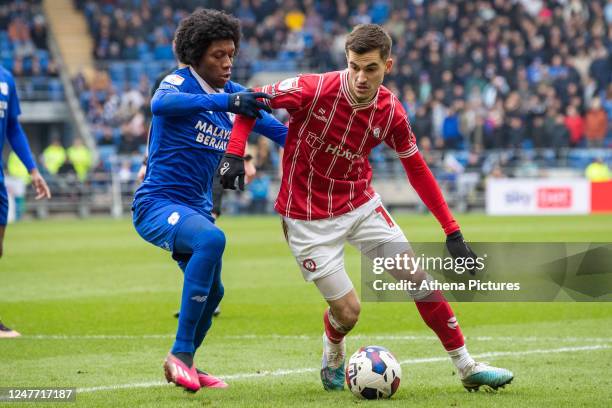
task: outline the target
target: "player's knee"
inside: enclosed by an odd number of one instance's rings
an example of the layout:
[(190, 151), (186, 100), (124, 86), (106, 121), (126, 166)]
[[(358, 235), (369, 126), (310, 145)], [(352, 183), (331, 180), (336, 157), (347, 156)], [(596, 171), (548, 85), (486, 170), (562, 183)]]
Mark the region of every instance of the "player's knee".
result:
[(195, 246), (195, 250), (204, 250), (215, 255), (216, 256), (220, 257), (224, 250), (226, 243), (226, 238), (224, 232), (217, 228), (205, 230), (199, 233), (197, 237), (197, 242)]

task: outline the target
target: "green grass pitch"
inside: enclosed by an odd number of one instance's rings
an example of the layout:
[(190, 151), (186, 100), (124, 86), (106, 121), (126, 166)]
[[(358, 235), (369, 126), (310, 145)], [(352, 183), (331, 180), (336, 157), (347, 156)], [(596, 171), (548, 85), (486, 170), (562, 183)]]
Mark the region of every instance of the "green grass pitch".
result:
[[(181, 273), (167, 253), (140, 240), (129, 220), (96, 219), (25, 222), (8, 227), (3, 258), (0, 262), (0, 319), (23, 334), (19, 339), (0, 340), (0, 386), (48, 387), (53, 386), (78, 387), (76, 406), (124, 407), (253, 406), (325, 406), (498, 407), (551, 406), (560, 407), (609, 406), (612, 399), (612, 303), (463, 303), (454, 305), (471, 353), (488, 362), (514, 370), (515, 382), (496, 393), (467, 393), (460, 384), (445, 353), (410, 303), (364, 304), (360, 321), (348, 341), (348, 353), (363, 345), (380, 344), (392, 350), (403, 363), (403, 379), (398, 393), (389, 401), (360, 401), (349, 392), (329, 393), (323, 390), (318, 377), (324, 304), (314, 285), (305, 284), (284, 242), (278, 218), (223, 218), (219, 221), (228, 238), (223, 274), (226, 293), (222, 310), (196, 360), (200, 367), (228, 378), (229, 390), (204, 390), (192, 395), (163, 383), (162, 361), (170, 347), (177, 321), (172, 317), (180, 301)], [(474, 241), (610, 241), (612, 237), (612, 216), (495, 218), (468, 214), (459, 219), (467, 239)], [(403, 215), (395, 217), (411, 241), (442, 240), (441, 231), (432, 216)], [(347, 267), (357, 284), (360, 257), (351, 247), (347, 251)]]

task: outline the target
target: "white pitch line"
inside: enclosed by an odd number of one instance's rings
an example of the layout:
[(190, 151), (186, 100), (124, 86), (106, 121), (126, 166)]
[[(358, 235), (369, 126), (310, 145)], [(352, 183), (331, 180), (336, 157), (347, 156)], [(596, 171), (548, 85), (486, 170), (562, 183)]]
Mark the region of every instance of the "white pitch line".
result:
[(105, 335), (101, 334), (97, 335), (94, 334), (90, 335), (62, 335), (58, 334), (54, 335), (50, 334), (51, 335), (22, 335), (19, 339), (48, 340), (133, 340), (156, 339), (166, 339), (175, 337), (175, 334), (161, 334), (139, 335)]
[[(510, 356), (514, 357), (535, 354), (550, 354), (572, 352), (612, 349), (612, 345), (590, 345), (588, 346), (565, 347), (554, 349), (539, 349), (519, 351), (498, 351), (482, 353), (472, 357), (476, 358), (490, 358)], [(252, 373), (241, 373), (218, 376), (226, 380), (238, 380), (251, 378), (272, 377), (284, 376), (314, 372), (319, 371), (319, 368), (299, 368), (297, 369), (290, 369), (270, 371), (263, 371)], [(77, 389), (77, 393), (88, 393), (93, 392), (115, 390), (139, 388), (146, 388), (167, 385), (167, 383), (159, 381), (153, 382), (146, 382), (82, 388)], [(400, 361), (400, 365), (421, 364), (439, 362), (448, 360), (447, 356), (410, 359)]]
[[(175, 334), (166, 334), (132, 335), (111, 335), (97, 334), (87, 335), (62, 335), (58, 334), (42, 335), (22, 335), (20, 339), (41, 340), (135, 340), (158, 339), (170, 339), (175, 337)], [(612, 337), (569, 337), (507, 336), (471, 336), (467, 335), (466, 339), (472, 341), (515, 341), (530, 342), (553, 341), (576, 342), (600, 342), (605, 343), (612, 342)], [(289, 335), (269, 334), (265, 335), (251, 334), (245, 335), (237, 335), (211, 336), (211, 340), (270, 340), (302, 340), (307, 341), (316, 340), (320, 340), (320, 336), (300, 335)], [(360, 340), (385, 341), (401, 340), (402, 341), (414, 341), (437, 340), (437, 336), (427, 335), (378, 335), (359, 334), (355, 335), (351, 335), (350, 339)]]

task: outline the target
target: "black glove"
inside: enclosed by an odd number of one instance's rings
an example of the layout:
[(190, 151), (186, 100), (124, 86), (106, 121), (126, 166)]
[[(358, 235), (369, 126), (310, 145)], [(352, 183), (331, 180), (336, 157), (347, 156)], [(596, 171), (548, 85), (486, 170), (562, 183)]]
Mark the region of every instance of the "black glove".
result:
[[(460, 230), (455, 232), (448, 235), (446, 239), (446, 244), (448, 251), (453, 258), (461, 258), (468, 259), (470, 258), (476, 260), (477, 256), (469, 246), (465, 240)], [(468, 270), (471, 275), (475, 275), (475, 268), (473, 267)]]
[(212, 203), (213, 205), (211, 210), (211, 214), (213, 214), (217, 220), (221, 216), (222, 208), (222, 202), (223, 194), (224, 190), (221, 184), (219, 173), (217, 172), (213, 178), (212, 195)]
[(236, 155), (226, 153), (221, 160), (218, 170), (220, 177), (220, 182), (224, 189), (236, 190), (236, 179), (238, 179), (238, 187), (240, 191), (244, 191), (245, 179), (244, 158)]
[(248, 91), (233, 93), (229, 95), (229, 102), (228, 111), (233, 113), (255, 118), (261, 118), (262, 116), (259, 110), (264, 110), (269, 113), (272, 112), (271, 108), (262, 102), (256, 99), (261, 98), (271, 99), (273, 97), (267, 93), (259, 92), (253, 92), (250, 90), (246, 90)]

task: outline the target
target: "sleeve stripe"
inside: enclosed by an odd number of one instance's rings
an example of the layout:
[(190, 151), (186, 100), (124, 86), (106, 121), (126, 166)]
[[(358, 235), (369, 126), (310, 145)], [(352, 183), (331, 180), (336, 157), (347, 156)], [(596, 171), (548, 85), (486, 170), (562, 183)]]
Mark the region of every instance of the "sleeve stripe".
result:
[(407, 158), (413, 155), (417, 152), (418, 152), (418, 147), (419, 146), (415, 145), (406, 151), (402, 152), (398, 152), (397, 155), (400, 158)]

